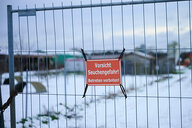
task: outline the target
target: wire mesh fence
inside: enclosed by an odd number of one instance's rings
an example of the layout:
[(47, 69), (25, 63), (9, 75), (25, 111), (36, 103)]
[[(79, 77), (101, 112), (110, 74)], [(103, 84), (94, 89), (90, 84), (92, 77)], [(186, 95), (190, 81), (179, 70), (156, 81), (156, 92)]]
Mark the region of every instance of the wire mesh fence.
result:
[[(122, 127), (170, 127), (191, 127), (192, 98), (191, 91), (192, 72), (191, 67), (191, 0), (180, 0), (176, 1), (170, 0), (133, 1), (123, 2), (125, 1), (105, 3), (101, 0), (100, 3), (93, 3), (85, 4), (81, 3), (77, 5), (64, 5), (63, 3), (58, 7), (53, 6), (38, 8), (35, 5), (34, 8), (13, 9), (9, 5), (8, 7), (9, 75), (6, 73), (1, 74), (3, 80), (9, 77), (10, 92), (16, 88), (15, 84), (21, 82), (24, 89), (17, 95), (10, 105), (11, 109), (4, 112), (5, 124), (9, 127), (70, 127), (83, 127), (87, 128), (96, 127), (102, 128), (113, 127), (117, 128)], [(86, 53), (89, 59), (95, 59), (114, 58), (120, 55), (123, 48), (126, 49), (121, 63), (122, 71), (122, 83), (124, 86), (128, 97), (126, 100), (118, 87), (112, 86), (93, 86), (89, 87), (85, 98), (82, 97), (85, 86), (85, 72), (84, 61), (80, 51), (82, 47)], [(3, 94), (8, 93), (8, 91), (4, 91)], [(5, 100), (8, 97), (3, 95)], [(1, 90), (6, 87), (2, 86)]]

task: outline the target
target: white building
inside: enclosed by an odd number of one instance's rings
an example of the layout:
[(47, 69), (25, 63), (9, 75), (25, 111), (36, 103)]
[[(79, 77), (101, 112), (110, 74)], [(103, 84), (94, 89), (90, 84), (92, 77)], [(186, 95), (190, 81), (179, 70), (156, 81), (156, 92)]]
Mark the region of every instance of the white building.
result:
[(71, 59), (66, 59), (64, 69), (65, 67), (66, 72), (84, 72), (85, 71), (85, 67), (84, 60), (83, 58), (69, 58)]

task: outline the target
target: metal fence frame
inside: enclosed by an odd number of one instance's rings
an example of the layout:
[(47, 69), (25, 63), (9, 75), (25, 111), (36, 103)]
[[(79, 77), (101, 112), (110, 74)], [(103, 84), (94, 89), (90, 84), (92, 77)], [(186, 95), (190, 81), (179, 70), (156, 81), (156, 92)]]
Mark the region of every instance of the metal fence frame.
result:
[[(55, 33), (56, 35), (55, 29), (54, 10), (62, 10), (71, 9), (72, 14), (73, 13), (73, 9), (81, 9), (81, 16), (83, 15), (82, 10), (84, 8), (91, 8), (91, 22), (93, 22), (92, 9), (93, 8), (100, 7), (101, 9), (101, 18), (103, 18), (103, 14), (102, 11), (102, 7), (111, 7), (111, 12), (113, 6), (117, 6), (132, 5), (132, 13), (134, 14), (133, 6), (137, 4), (143, 4), (143, 12), (144, 10), (144, 5), (147, 4), (154, 4), (154, 13), (156, 13), (155, 3), (165, 3), (166, 9), (166, 32), (168, 33), (167, 9), (167, 2), (177, 2), (177, 15), (178, 21), (177, 21), (179, 27), (179, 25), (179, 13), (178, 2), (183, 1), (189, 1), (189, 8), (190, 10), (190, 0), (150, 0), (148, 1), (140, 1), (118, 2), (105, 3), (97, 4), (93, 4), (83, 5), (79, 5), (63, 6), (63, 4), (59, 7), (48, 7), (29, 9), (12, 9), (12, 6), (10, 5), (7, 6), (8, 32), (8, 39), (9, 61), (9, 70), (10, 90), (10, 94), (14, 89), (14, 62), (13, 33), (13, 13), (23, 13), (27, 15), (31, 15), (31, 13), (35, 13), (38, 11), (44, 11), (44, 17), (45, 15), (45, 11), (49, 10), (53, 10), (54, 33), (54, 37), (55, 43), (56, 46), (56, 38)], [(15, 109), (15, 103), (14, 99), (11, 103), (10, 107), (11, 127), (12, 128), (16, 128)], [(181, 80), (180, 82), (180, 97), (178, 97), (180, 100), (180, 109), (181, 116), (182, 114), (182, 109), (181, 84)], [(136, 127), (138, 127), (137, 120), (137, 91), (135, 91), (136, 111)], [(145, 15), (143, 15), (144, 29), (144, 42), (146, 45), (145, 26)], [(156, 20), (156, 16), (154, 16), (155, 24), (155, 39), (157, 45), (157, 39)], [(113, 42), (113, 17), (111, 17), (112, 27), (112, 44)], [(190, 19), (189, 23), (190, 31), (191, 29), (191, 15), (189, 10), (189, 19)], [(168, 87), (169, 91), (169, 97), (164, 97), (169, 99), (169, 110), (170, 108), (170, 86)], [(169, 112), (169, 127), (171, 127), (171, 118), (170, 109)], [(92, 26), (92, 42), (94, 45), (94, 40), (93, 25)], [(133, 23), (133, 34), (134, 36), (134, 15), (132, 15)], [(192, 51), (191, 38), (191, 32), (190, 35), (190, 51)], [(158, 110), (158, 127), (160, 127), (159, 116), (159, 107)], [(73, 47), (74, 45), (74, 28), (73, 28), (72, 28), (73, 39)], [(124, 35), (123, 21), (122, 19), (122, 35)], [(180, 35), (178, 26), (178, 41), (180, 41)], [(158, 97), (154, 97), (157, 99), (158, 107), (159, 105), (159, 99), (160, 97), (156, 96)], [(96, 106), (96, 90), (94, 88), (95, 96), (95, 105)], [(116, 102), (114, 98), (114, 106), (116, 112)], [(97, 112), (97, 111), (95, 107), (95, 115), (97, 119)], [(148, 114), (147, 117), (147, 127), (149, 127), (148, 118)], [(84, 34), (83, 26), (82, 28), (82, 37), (84, 37), (83, 32)], [(102, 32), (104, 31), (103, 28), (103, 19), (102, 20)], [(127, 111), (125, 114), (125, 118), (127, 121)], [(116, 114), (115, 117), (115, 127), (117, 127), (116, 124)], [(148, 103), (148, 100), (149, 96), (145, 96)], [(104, 43), (104, 35), (102, 35), (103, 41), (103, 45)], [(157, 84), (157, 96), (158, 94), (158, 82)], [(121, 12), (123, 16), (123, 10), (121, 7)], [(73, 15), (72, 16), (72, 26), (73, 27)], [(133, 36), (133, 42), (135, 42), (135, 37)], [(85, 128), (86, 126), (86, 115), (85, 117)], [(167, 46), (168, 44), (168, 34), (167, 35)], [(182, 126), (182, 116), (181, 117), (181, 128)], [(83, 18), (81, 18), (81, 23), (83, 23)], [(147, 115), (149, 110), (147, 105)], [(85, 116), (86, 114), (86, 105), (85, 106)], [(57, 63), (54, 68), (57, 69)], [(123, 38), (123, 46), (124, 44), (124, 36)], [(147, 85), (146, 87), (146, 95), (147, 93)], [(125, 99), (125, 107), (127, 103)], [(96, 121), (96, 126), (94, 127), (97, 127), (97, 120)], [(114, 51), (114, 44), (112, 50)], [(156, 44), (156, 51), (158, 49)], [(157, 80), (158, 78), (158, 71), (157, 73)], [(105, 121), (106, 119), (107, 118), (105, 114)], [(179, 48), (179, 54), (180, 52), (180, 46)], [(147, 81), (147, 76), (146, 76), (146, 83)], [(107, 124), (105, 124), (105, 127), (107, 127)], [(83, 48), (85, 47), (83, 43)], [(55, 50), (55, 55), (56, 53), (56, 48)], [(136, 77), (135, 79), (135, 84), (136, 82)], [(105, 110), (107, 109), (105, 105)], [(148, 74), (145, 71), (146, 75)], [(45, 25), (46, 27), (46, 23), (45, 21)], [(38, 39), (37, 37), (37, 41), (38, 43)], [(92, 50), (94, 51), (94, 47)], [(105, 47), (103, 50), (105, 51)], [(48, 81), (47, 79), (47, 83), (48, 85)], [(106, 90), (105, 88), (105, 92), (106, 94)], [(86, 98), (84, 101), (86, 102)], [(106, 100), (105, 98), (105, 102), (106, 104)], [(63, 15), (63, 10), (62, 13)], [(37, 23), (37, 18), (36, 21)], [(46, 34), (46, 29), (45, 32)], [(47, 36), (46, 39), (47, 41)], [(64, 53), (65, 55), (65, 50)], [(168, 71), (169, 73), (169, 68)], [(125, 77), (124, 80), (125, 82)], [(169, 78), (168, 81), (169, 83)], [(76, 100), (75, 103), (76, 105)], [(58, 111), (58, 106), (57, 109)], [(76, 121), (75, 124), (77, 123)], [(126, 126), (127, 128), (127, 123)]]

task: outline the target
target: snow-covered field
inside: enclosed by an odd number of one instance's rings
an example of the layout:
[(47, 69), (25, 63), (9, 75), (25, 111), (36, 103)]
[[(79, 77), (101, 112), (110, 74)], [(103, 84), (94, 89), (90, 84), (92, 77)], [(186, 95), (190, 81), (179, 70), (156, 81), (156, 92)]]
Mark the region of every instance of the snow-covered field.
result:
[[(28, 95), (27, 116), (33, 118), (33, 124), (37, 127), (57, 127), (64, 128), (68, 127), (71, 128), (75, 127), (84, 128), (84, 127), (91, 128), (96, 128), (94, 127), (102, 128), (106, 127), (111, 128), (115, 127), (120, 128), (135, 128), (133, 127), (144, 128), (148, 127), (153, 128), (166, 128), (170, 127), (175, 128), (190, 128), (192, 125), (192, 93), (191, 70), (187, 68), (182, 68), (183, 74), (177, 74), (163, 75), (142, 75), (128, 75), (122, 76), (123, 85), (126, 89), (128, 97), (126, 100), (118, 86), (114, 87), (99, 87), (101, 86), (93, 87), (89, 86), (88, 89), (86, 98), (82, 98), (85, 83), (84, 80), (84, 74), (73, 74), (73, 73), (65, 75), (62, 71), (56, 75), (51, 73), (48, 77), (42, 75), (38, 75), (33, 72), (29, 72), (28, 81), (38, 81), (42, 83), (46, 86), (47, 92), (45, 93), (35, 93), (35, 89), (30, 85), (28, 85)], [(24, 90), (24, 94), (19, 94), (16, 98), (16, 120), (19, 121), (23, 118), (25, 118), (26, 112), (26, 87)], [(52, 120), (50, 117), (49, 119), (50, 123), (42, 122), (48, 118), (41, 116), (41, 118), (37, 118), (39, 113), (44, 115), (47, 111), (52, 112), (60, 112), (58, 115), (59, 119)], [(1, 87), (2, 91), (3, 103), (9, 98), (9, 87), (4, 85)], [(8, 108), (4, 113), (5, 125), (6, 127), (10, 127), (10, 112)], [(3, 80), (8, 74), (3, 74)], [(22, 127), (22, 124), (17, 124), (17, 127)], [(25, 81), (26, 79), (26, 73), (23, 74)], [(30, 124), (30, 120), (25, 123)], [(14, 74), (19, 76), (19, 73)]]

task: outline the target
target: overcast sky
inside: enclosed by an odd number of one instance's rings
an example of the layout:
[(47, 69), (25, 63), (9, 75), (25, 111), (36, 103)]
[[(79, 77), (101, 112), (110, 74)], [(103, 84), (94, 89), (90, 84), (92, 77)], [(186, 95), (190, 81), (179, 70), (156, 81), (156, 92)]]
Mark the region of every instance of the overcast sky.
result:
[[(92, 20), (91, 17), (91, 9), (82, 9), (82, 16), (81, 13), (81, 9), (67, 10), (46, 11), (44, 16), (44, 11), (37, 12), (35, 16), (28, 17), (28, 26), (27, 23), (27, 17), (18, 17), (18, 13), (14, 13), (13, 17), (14, 29), (14, 42), (15, 50), (21, 49), (19, 44), (22, 43), (22, 50), (46, 50), (46, 45), (48, 50), (69, 50), (73, 48), (80, 48), (84, 47), (85, 50), (120, 50), (124, 47), (131, 50), (135, 47), (138, 47), (142, 44), (146, 43), (146, 48), (156, 48), (166, 51), (167, 45), (167, 36), (168, 38), (168, 43), (175, 41), (180, 43), (180, 48), (190, 48), (190, 37), (189, 14), (189, 2), (179, 2), (178, 6), (179, 12), (177, 14), (177, 2), (167, 3), (167, 23), (166, 20), (166, 8), (165, 3), (156, 4), (155, 9), (157, 10), (154, 16), (154, 4), (138, 5), (133, 6), (134, 16), (133, 14), (131, 5), (112, 7), (112, 14), (111, 11), (111, 7), (95, 8), (92, 9)], [(17, 1), (13, 0), (1, 0), (0, 5), (0, 14), (1, 18), (0, 25), (0, 49), (7, 49), (7, 4), (12, 5), (14, 10), (20, 8), (20, 9), (29, 8), (34, 8), (36, 3), (37, 8), (45, 6), (48, 7), (52, 7), (52, 1), (48, 0), (42, 0), (38, 1), (32, 0), (21, 0)], [(54, 0), (54, 6), (61, 6), (62, 1)], [(64, 6), (71, 6), (71, 0), (63, 1)], [(157, 43), (155, 40), (155, 17), (156, 16)], [(80, 0), (76, 0), (72, 2), (75, 5), (80, 5)], [(100, 0), (94, 0), (93, 4), (100, 3)], [(83, 4), (90, 4), (90, 1), (83, 1)], [(166, 22), (168, 26), (168, 34), (166, 31)], [(54, 26), (53, 13), (55, 18), (55, 28)], [(178, 22), (179, 24), (179, 38), (178, 35)], [(105, 4), (111, 1), (105, 0)], [(103, 23), (103, 32), (102, 29), (102, 21)], [(62, 18), (64, 18), (64, 22), (62, 22)], [(47, 46), (46, 44), (46, 37), (47, 37)], [(117, 0), (112, 2), (119, 2)], [(37, 25), (35, 21), (37, 18)], [(45, 31), (46, 29), (47, 35), (46, 36)], [(102, 15), (101, 17), (101, 11), (103, 12)], [(134, 34), (132, 33), (134, 28)], [(73, 23), (72, 20), (72, 15), (73, 17)], [(144, 39), (144, 34), (146, 35)]]

